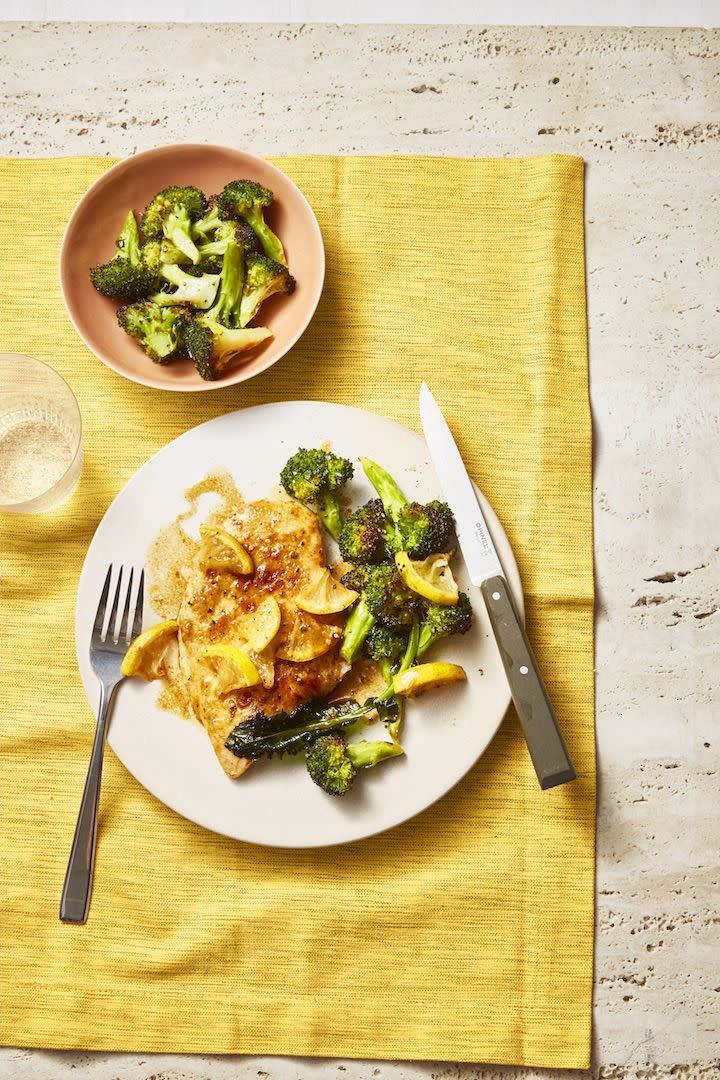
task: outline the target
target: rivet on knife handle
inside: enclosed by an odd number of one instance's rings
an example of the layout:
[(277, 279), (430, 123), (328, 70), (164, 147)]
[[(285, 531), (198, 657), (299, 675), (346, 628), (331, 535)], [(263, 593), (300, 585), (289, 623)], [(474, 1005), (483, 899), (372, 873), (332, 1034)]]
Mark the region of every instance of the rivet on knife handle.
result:
[(530, 754), (541, 788), (547, 789), (575, 779), (576, 773), (566, 747), (528, 640), (517, 614), (504, 577), (496, 576), (485, 580), (481, 587), (514, 702), (524, 733)]

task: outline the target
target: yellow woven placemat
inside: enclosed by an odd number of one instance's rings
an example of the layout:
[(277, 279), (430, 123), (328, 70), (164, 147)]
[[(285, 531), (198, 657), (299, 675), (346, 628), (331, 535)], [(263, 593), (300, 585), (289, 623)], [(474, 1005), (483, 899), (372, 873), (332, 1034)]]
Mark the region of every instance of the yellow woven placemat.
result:
[[(63, 225), (83, 191), (112, 163), (106, 159), (0, 161), (0, 350), (32, 353), (54, 365), (73, 386), (83, 411), (86, 465), (79, 489), (66, 507), (43, 517), (1, 519), (0, 894), (0, 1042), (62, 1048), (442, 1059), (585, 1068), (589, 1063), (593, 933), (594, 789), (591, 429), (588, 400), (583, 249), (583, 166), (580, 159), (554, 156), (511, 160), (296, 157), (279, 162), (307, 194), (319, 218), (327, 249), (327, 280), (316, 318), (292, 353), (268, 372), (244, 386), (201, 395), (168, 394), (127, 383), (92, 357), (70, 326), (59, 292), (56, 266)], [(142, 462), (185, 429), (225, 411), (280, 399), (317, 398), (363, 406), (417, 428), (417, 393), (425, 375), (443, 405), (468, 465), (507, 528), (524, 580), (529, 630), (579, 773), (578, 782), (541, 794), (513, 714), (474, 770), (438, 805), (385, 835), (344, 847), (315, 851), (265, 850), (205, 833), (156, 802), (107, 752), (92, 914), (84, 928), (59, 924), (58, 900), (94, 729), (74, 659), (73, 616), (76, 585), (86, 547), (108, 503)]]

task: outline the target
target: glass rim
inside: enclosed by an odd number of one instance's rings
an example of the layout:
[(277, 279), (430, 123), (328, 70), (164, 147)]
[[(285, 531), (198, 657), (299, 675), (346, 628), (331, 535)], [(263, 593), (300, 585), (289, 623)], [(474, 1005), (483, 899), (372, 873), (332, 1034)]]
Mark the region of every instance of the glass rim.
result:
[[(83, 452), (83, 428), (82, 415), (77, 398), (71, 386), (59, 372), (47, 362), (29, 354), (3, 351), (0, 354), (0, 366), (6, 358), (25, 362), (28, 366), (43, 369), (48, 372), (64, 387), (68, 394), (78, 423), (78, 430), (74, 446), (71, 446), (71, 457), (65, 470), (50, 487), (32, 498), (13, 502), (0, 501), (0, 511), (5, 510), (12, 512), (32, 512), (36, 504), (40, 503), (63, 482), (68, 474), (74, 467), (79, 457)], [(17, 510), (22, 507), (22, 511)]]

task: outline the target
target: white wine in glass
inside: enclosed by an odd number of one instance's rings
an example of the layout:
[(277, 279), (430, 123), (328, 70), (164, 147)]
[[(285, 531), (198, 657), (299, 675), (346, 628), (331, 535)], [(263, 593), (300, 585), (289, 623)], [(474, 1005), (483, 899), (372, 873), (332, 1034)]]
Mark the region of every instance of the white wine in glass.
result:
[(69, 386), (51, 367), (36, 359), (18, 354), (0, 354), (0, 511), (19, 513), (35, 513), (50, 509), (65, 500), (74, 490), (82, 469), (82, 428), (79, 406)]

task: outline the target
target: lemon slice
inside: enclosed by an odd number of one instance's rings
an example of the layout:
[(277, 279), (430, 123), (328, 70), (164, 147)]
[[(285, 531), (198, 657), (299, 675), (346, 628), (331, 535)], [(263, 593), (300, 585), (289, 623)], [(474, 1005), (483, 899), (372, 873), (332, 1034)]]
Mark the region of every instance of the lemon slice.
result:
[(218, 693), (223, 694), (257, 685), (262, 680), (257, 668), (244, 649), (237, 646), (220, 643), (206, 647), (200, 655), (202, 659), (206, 660), (214, 671), (216, 677)]
[(297, 607), (306, 612), (318, 615), (333, 614), (344, 610), (354, 603), (359, 594), (352, 590), (348, 589), (339, 581), (335, 579), (328, 568), (317, 567), (313, 573), (307, 586), (302, 593), (295, 597)]
[(254, 563), (251, 555), (236, 538), (224, 530), (210, 526), (200, 526), (200, 533), (203, 541), (200, 551), (200, 563), (203, 569), (226, 571), (241, 575), (248, 575), (254, 572)]
[(261, 686), (266, 689), (270, 689), (274, 686), (275, 680), (275, 660), (272, 648), (266, 648), (265, 650), (257, 652), (248, 649), (248, 655), (259, 673)]
[(451, 606), (458, 602), (459, 595), (458, 588), (449, 565), (449, 556), (445, 554), (434, 554), (421, 561), (411, 560), (405, 551), (396, 554), (395, 561), (402, 578), (408, 588), (430, 601), (440, 605)]
[(412, 667), (393, 676), (393, 693), (402, 696), (413, 696), (425, 690), (465, 680), (467, 675), (462, 667), (455, 664), (443, 662), (433, 662)]
[(238, 625), (237, 634), (252, 652), (260, 653), (274, 640), (280, 628), (281, 622), (281, 611), (277, 601), (273, 596), (268, 596), (259, 604), (255, 610), (242, 618)]
[(280, 659), (303, 663), (310, 661), (329, 652), (341, 635), (341, 630), (337, 626), (321, 622), (314, 616), (301, 610), (293, 602), (285, 602), (282, 607), (282, 623), (274, 654)]
[(126, 653), (121, 666), (122, 676), (138, 676), (151, 680), (161, 678), (165, 672), (164, 660), (168, 647), (177, 634), (179, 624), (174, 620), (168, 620), (155, 625), (142, 632), (131, 644)]

